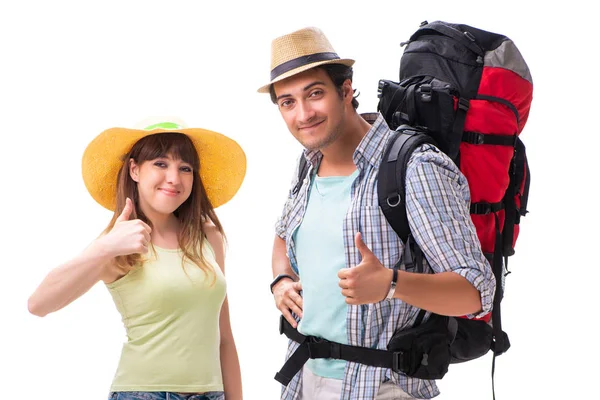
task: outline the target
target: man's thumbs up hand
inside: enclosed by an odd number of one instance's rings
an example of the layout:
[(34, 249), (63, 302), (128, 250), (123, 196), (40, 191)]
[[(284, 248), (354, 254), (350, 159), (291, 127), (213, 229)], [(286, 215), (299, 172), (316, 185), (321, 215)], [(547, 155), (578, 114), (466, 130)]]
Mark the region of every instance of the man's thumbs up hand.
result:
[(375, 303), (384, 300), (389, 290), (391, 284), (393, 272), (392, 270), (384, 267), (378, 259), (364, 242), (361, 233), (355, 234), (355, 244), (362, 257), (361, 263), (352, 268), (343, 268), (338, 273), (338, 277), (340, 278), (339, 285), (342, 289), (342, 293), (346, 298), (346, 303), (354, 305)]

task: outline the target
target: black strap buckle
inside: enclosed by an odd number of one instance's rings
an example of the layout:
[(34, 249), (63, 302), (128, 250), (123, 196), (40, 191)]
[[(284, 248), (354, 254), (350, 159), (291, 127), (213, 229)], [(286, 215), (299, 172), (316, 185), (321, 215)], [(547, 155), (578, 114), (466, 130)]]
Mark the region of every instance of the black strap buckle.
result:
[(485, 215), (490, 214), (491, 210), (491, 204), (489, 203), (473, 203), (475, 204), (471, 204), (471, 211), (470, 209), (471, 214)]
[(465, 132), (464, 131), (462, 140), (467, 143), (472, 144), (484, 144), (485, 138), (483, 134), (475, 132)]
[(309, 358), (313, 359), (320, 358), (324, 358), (341, 359), (342, 347), (343, 345), (339, 343), (330, 341), (326, 339), (322, 338), (314, 337), (310, 337), (308, 343), (308, 350)]
[(467, 99), (463, 98), (459, 98), (458, 103), (458, 108), (466, 112), (469, 110), (470, 106), (470, 101)]
[(379, 80), (378, 84), (378, 88), (377, 93), (378, 98), (381, 98), (382, 94), (384, 88), (389, 85), (385, 80)]
[(470, 207), (470, 214), (486, 215), (491, 213), (495, 213), (503, 209), (504, 209), (504, 204), (502, 201), (497, 203), (485, 203), (487, 202), (472, 203)]
[(432, 99), (432, 88), (431, 84), (422, 84), (419, 88), (420, 96), (422, 101), (425, 102), (430, 102)]
[(397, 373), (404, 373), (403, 367), (404, 363), (404, 356), (403, 358), (404, 353), (402, 352), (393, 352), (392, 357), (392, 371), (396, 372)]
[(341, 351), (339, 343), (332, 342), (326, 339), (312, 336), (308, 340), (308, 350), (309, 358), (313, 359), (322, 358), (339, 358)]

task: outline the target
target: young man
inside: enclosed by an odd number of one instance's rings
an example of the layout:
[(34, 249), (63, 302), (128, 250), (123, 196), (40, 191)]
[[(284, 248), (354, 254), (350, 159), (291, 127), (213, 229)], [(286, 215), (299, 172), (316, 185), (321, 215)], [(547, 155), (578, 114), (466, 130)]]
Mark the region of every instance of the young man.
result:
[[(271, 286), (276, 305), (290, 325), (303, 335), (346, 345), (385, 350), (394, 332), (412, 328), (421, 309), (447, 316), (482, 316), (491, 310), (495, 287), (494, 275), (482, 252), (469, 212), (469, 189), (466, 179), (448, 157), (431, 145), (424, 145), (416, 150), (409, 163), (406, 175), (406, 206), (411, 232), (427, 258), (425, 273), (408, 272), (402, 264), (396, 276), (392, 270), (403, 254), (403, 243), (386, 221), (378, 205), (377, 176), (384, 148), (393, 133), (379, 114), (359, 115), (352, 85), (352, 60), (340, 58), (322, 32), (315, 28), (306, 28), (275, 39), (272, 43), (272, 62), (271, 81), (258, 91), (270, 94), (292, 135), (304, 146), (308, 172), (302, 183), (294, 182), (282, 215), (277, 224), (272, 263), (274, 280)], [(289, 382), (282, 392), (282, 399), (359, 399), (363, 400), (429, 398), (439, 394), (435, 381), (412, 378), (393, 368), (375, 367), (366, 362), (345, 361), (338, 351), (326, 358), (314, 353), (299, 372), (286, 378), (284, 368), (278, 375), (282, 382)], [(295, 354), (299, 343), (290, 339), (287, 360)]]

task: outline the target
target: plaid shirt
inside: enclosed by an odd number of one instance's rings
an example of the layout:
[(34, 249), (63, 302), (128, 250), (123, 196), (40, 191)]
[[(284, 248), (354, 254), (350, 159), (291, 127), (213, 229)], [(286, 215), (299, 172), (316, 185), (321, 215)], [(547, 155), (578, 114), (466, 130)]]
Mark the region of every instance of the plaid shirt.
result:
[[(447, 156), (431, 145), (423, 145), (414, 152), (408, 164), (406, 176), (406, 208), (411, 232), (427, 258), (425, 271), (452, 271), (466, 278), (480, 292), (483, 309), (477, 316), (482, 316), (491, 310), (495, 287), (495, 280), (489, 264), (481, 250), (476, 231), (469, 214), (470, 194), (466, 178)], [(351, 189), (351, 203), (343, 223), (346, 266), (352, 267), (360, 263), (361, 257), (354, 243), (354, 234), (360, 231), (366, 244), (385, 267), (392, 268), (403, 254), (403, 244), (386, 220), (378, 204), (377, 186), (379, 165), (387, 143), (393, 133), (379, 114), (363, 114), (363, 118), (372, 122), (372, 126), (355, 151), (352, 159), (360, 172)], [(368, 305), (348, 306), (347, 323), (348, 344), (385, 350), (395, 330), (411, 328), (420, 310), (398, 299)], [(440, 394), (435, 381), (411, 378), (388, 369), (347, 362), (342, 387), (341, 400), (374, 400), (383, 381), (390, 380), (399, 385), (404, 391), (417, 398), (430, 398)], [(309, 164), (309, 172), (299, 192), (295, 195), (291, 192), (276, 226), (277, 235), (286, 240), (287, 252), (293, 270), (298, 273), (293, 234), (302, 221), (308, 198), (307, 194), (314, 168), (323, 156), (319, 151), (304, 151)], [(282, 391), (282, 399), (295, 400), (300, 397), (301, 370)], [(286, 360), (296, 349), (298, 344), (290, 340)], [(297, 177), (291, 185), (296, 185)]]

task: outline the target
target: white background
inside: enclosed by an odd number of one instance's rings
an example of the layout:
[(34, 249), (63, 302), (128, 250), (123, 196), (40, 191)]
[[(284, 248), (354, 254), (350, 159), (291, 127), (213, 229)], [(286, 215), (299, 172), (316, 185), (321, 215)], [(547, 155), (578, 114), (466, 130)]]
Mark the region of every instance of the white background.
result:
[[(256, 88), (268, 82), (271, 39), (306, 26), (320, 26), (341, 56), (356, 59), (354, 87), (361, 91), (359, 112), (375, 111), (378, 78), (397, 80), (401, 43), (425, 20), (447, 20), (501, 33), (513, 39), (527, 61), (534, 80), (534, 98), (529, 119), (522, 136), (528, 150), (532, 173), (530, 213), (523, 221), (516, 256), (511, 259), (503, 310), (505, 330), (509, 333), (513, 347), (496, 361), (496, 394), (498, 399), (596, 398), (598, 343), (592, 327), (598, 303), (598, 163), (598, 70), (596, 17), (576, 1), (546, 2), (534, 7), (527, 1), (466, 2), (456, 1), (249, 1), (245, 2), (117, 1), (2, 1), (0, 8), (0, 146), (2, 157), (0, 188), (0, 264), (2, 275), (0, 290), (0, 397), (105, 400), (125, 336), (120, 317), (102, 283), (65, 309), (41, 319), (27, 313), (27, 298), (49, 270), (81, 251), (106, 225), (112, 215), (95, 203), (84, 188), (80, 167), (82, 152), (91, 139), (107, 127), (132, 125), (150, 115), (177, 115), (189, 124), (222, 132), (240, 142), (248, 156), (247, 177), (236, 198), (217, 210), (230, 240), (227, 268), (232, 325), (240, 356), (245, 399), (276, 399), (281, 386), (272, 378), (283, 362), (286, 341), (277, 331), (278, 315), (267, 287), (271, 280), (270, 258), (274, 223), (284, 200), (300, 149), (267, 96), (256, 93)], [(441, 399), (491, 399), (490, 355), (467, 364), (454, 366), (440, 383)]]

